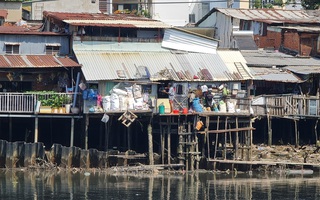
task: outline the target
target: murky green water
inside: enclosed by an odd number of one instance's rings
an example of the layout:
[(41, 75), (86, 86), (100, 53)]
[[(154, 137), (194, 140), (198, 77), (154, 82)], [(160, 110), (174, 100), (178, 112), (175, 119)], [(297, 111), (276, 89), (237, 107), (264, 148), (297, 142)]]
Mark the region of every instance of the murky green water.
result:
[(320, 179), (318, 175), (300, 176), (286, 176), (258, 174), (248, 175), (250, 174), (217, 174), (205, 172), (189, 173), (185, 174), (177, 173), (173, 173), (162, 175), (148, 175), (144, 174), (136, 175), (119, 175), (94, 172), (87, 174), (83, 171), (79, 172), (34, 171), (0, 170), (0, 199), (12, 200), (27, 199), (38, 200), (57, 199), (62, 200), (66, 199), (85, 200), (90, 199), (94, 200), (105, 199), (126, 199), (130, 200), (155, 199), (153, 200), (165, 199), (169, 200), (182, 199), (200, 200), (207, 199), (246, 199), (279, 199), (283, 200), (304, 199), (320, 199)]

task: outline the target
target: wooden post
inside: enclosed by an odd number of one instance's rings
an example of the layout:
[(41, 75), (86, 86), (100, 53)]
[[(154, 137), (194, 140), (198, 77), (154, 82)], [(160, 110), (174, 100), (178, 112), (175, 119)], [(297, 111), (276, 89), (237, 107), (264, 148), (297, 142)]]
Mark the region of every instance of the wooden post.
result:
[(165, 135), (164, 131), (166, 131), (162, 129), (163, 124), (161, 122), (161, 117), (159, 118), (160, 124), (160, 135), (161, 139), (160, 137), (161, 147), (161, 152), (162, 164), (164, 164), (165, 154)]
[(168, 164), (171, 164), (170, 158), (171, 156), (171, 119), (172, 121), (171, 116), (169, 116), (168, 129), (167, 139), (167, 143), (168, 149), (167, 148), (168, 155), (167, 160), (168, 158)]
[[(227, 150), (227, 136), (228, 132), (224, 132), (224, 160), (226, 160)], [(228, 117), (225, 117), (225, 130), (227, 130), (228, 126)]]
[(315, 123), (314, 130), (315, 138), (315, 142), (319, 141), (318, 140), (317, 128), (318, 122), (319, 119), (317, 119)]
[[(215, 160), (216, 158), (218, 144), (218, 133), (216, 133), (215, 147), (214, 158)], [(219, 125), (220, 121), (219, 123), (220, 116), (218, 116), (217, 119), (217, 126), (216, 130), (219, 130)]]
[(294, 120), (295, 130), (295, 147), (297, 148), (299, 145), (299, 133), (297, 121), (299, 120)]
[(210, 138), (208, 130), (209, 132), (210, 118), (209, 116), (206, 116), (206, 125), (205, 132), (207, 147), (207, 154), (208, 152), (207, 158), (210, 158)]
[(37, 143), (38, 141), (38, 118), (36, 115), (35, 119), (35, 123), (34, 138), (34, 143)]
[(250, 143), (249, 146), (250, 144), (249, 155), (249, 159), (251, 162), (252, 156), (252, 147), (253, 137), (252, 122), (251, 118), (249, 118), (250, 122), (249, 121), (250, 125), (250, 128), (252, 129), (249, 130), (250, 134)]
[[(105, 142), (104, 146), (105, 144), (104, 150), (107, 151), (108, 150), (109, 142), (109, 132), (108, 123), (109, 122), (105, 123)], [(111, 120), (110, 118), (109, 120)]]
[(235, 156), (234, 157), (236, 158), (233, 158), (237, 160), (238, 156), (238, 150), (239, 146), (238, 148), (239, 142), (239, 137), (238, 133), (239, 135), (238, 127), (239, 129), (238, 122), (238, 117), (236, 117), (236, 122), (235, 120), (236, 125), (236, 129), (237, 129), (236, 133), (236, 137), (235, 141), (236, 139), (235, 144)]
[(153, 139), (152, 132), (152, 128), (151, 121), (148, 126), (148, 135), (149, 151), (149, 165), (153, 165), (154, 164), (153, 151)]
[(85, 150), (88, 150), (88, 134), (89, 120), (89, 116), (87, 113), (85, 116)]
[(272, 122), (271, 118), (267, 112), (267, 116), (268, 130), (268, 146), (271, 146), (272, 144)]
[(70, 147), (73, 147), (74, 145), (74, 117), (71, 117), (71, 125), (70, 140)]

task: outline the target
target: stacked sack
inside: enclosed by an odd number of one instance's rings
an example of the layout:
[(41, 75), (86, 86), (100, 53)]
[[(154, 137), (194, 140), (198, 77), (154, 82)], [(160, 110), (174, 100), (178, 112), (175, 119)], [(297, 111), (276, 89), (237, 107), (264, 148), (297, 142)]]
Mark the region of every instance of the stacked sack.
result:
[(103, 107), (104, 111), (114, 111), (135, 110), (148, 110), (149, 108), (148, 101), (149, 97), (148, 93), (143, 94), (141, 85), (135, 85), (137, 84), (129, 85), (125, 83), (119, 83), (111, 90), (110, 91), (110, 96), (107, 96), (103, 97)]

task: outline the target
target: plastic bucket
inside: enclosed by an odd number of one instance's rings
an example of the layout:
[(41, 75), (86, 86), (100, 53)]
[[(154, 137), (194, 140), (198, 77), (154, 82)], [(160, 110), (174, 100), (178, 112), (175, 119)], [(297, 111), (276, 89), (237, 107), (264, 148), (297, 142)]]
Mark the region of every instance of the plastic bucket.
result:
[(181, 113), (185, 114), (188, 114), (188, 108), (183, 108), (183, 112)]
[(159, 105), (159, 114), (165, 114), (165, 106), (163, 105)]

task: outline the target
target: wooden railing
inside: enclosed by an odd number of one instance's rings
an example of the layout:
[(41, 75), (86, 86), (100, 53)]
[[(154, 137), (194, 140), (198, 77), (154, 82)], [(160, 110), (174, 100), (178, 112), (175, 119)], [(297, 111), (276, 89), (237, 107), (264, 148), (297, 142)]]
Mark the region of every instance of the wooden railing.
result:
[[(73, 94), (67, 93), (57, 93), (41, 94), (41, 95), (37, 93), (10, 93), (4, 92), (6, 93), (0, 93), (0, 113), (34, 113), (36, 108), (37, 102), (41, 99), (47, 99), (51, 97), (53, 95), (68, 96), (72, 98), (68, 98), (72, 100), (73, 96)], [(72, 103), (70, 102), (65, 102), (68, 103)], [(79, 100), (79, 96), (77, 99)]]
[(319, 103), (319, 98), (316, 96), (311, 96), (297, 95), (290, 94), (286, 95), (265, 95), (254, 97), (252, 103), (252, 107), (256, 115), (264, 115), (268, 114), (271, 116), (281, 116), (279, 117), (286, 116), (320, 116), (319, 110), (320, 112)]

